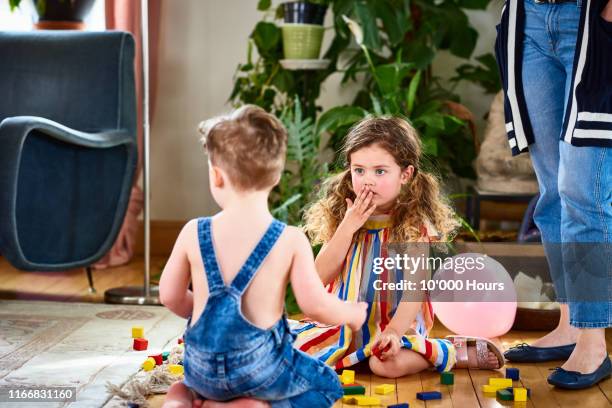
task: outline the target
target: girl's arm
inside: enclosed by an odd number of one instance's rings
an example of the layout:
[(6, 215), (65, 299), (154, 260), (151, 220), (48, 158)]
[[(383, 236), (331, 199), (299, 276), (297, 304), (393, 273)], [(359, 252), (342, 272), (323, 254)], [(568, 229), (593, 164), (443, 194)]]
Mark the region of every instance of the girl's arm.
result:
[(366, 317), (367, 304), (363, 302), (355, 303), (342, 301), (326, 291), (316, 271), (311, 247), (306, 237), (299, 230), (291, 228), (295, 250), (293, 257), (290, 274), (291, 285), (298, 304), (303, 313), (310, 318), (319, 322), (332, 325), (347, 324), (354, 330), (360, 328)]
[[(415, 283), (416, 289), (412, 291), (406, 290), (402, 293), (402, 297), (394, 315), (385, 329), (385, 331), (392, 330), (400, 337), (410, 329), (425, 299), (426, 292), (420, 290), (421, 286), (421, 281), (426, 281), (429, 276), (429, 271), (427, 267), (427, 262), (424, 262), (425, 267), (422, 267), (415, 271), (404, 270), (404, 278)], [(421, 258), (426, 260), (429, 255), (429, 242), (424, 240), (417, 242), (408, 244), (408, 256), (412, 258)]]
[(192, 220), (184, 226), (175, 244), (172, 252), (167, 262), (160, 279), (159, 288), (160, 302), (177, 315), (187, 319), (191, 315), (193, 310), (193, 295), (192, 291), (188, 289), (191, 278), (190, 266), (187, 254), (187, 242), (197, 236), (197, 220)]
[(347, 209), (343, 219), (337, 228), (329, 242), (322, 247), (315, 261), (315, 265), (320, 278), (325, 286), (334, 279), (339, 273), (352, 241), (352, 237), (373, 213), (377, 205), (371, 203), (373, 195), (369, 188), (364, 187), (359, 193), (354, 202), (347, 198)]
[[(407, 290), (402, 293), (402, 297), (394, 315), (385, 329), (375, 340), (373, 346), (382, 352), (380, 359), (384, 360), (397, 353), (401, 347), (401, 338), (412, 326), (425, 299), (426, 293), (420, 290), (421, 286), (420, 281), (428, 279), (429, 271), (426, 266), (412, 273), (408, 270), (404, 270), (404, 277), (408, 280), (415, 282), (416, 290)], [(427, 257), (429, 253), (429, 242), (421, 241), (423, 242), (410, 244), (410, 250), (408, 255), (412, 257)]]

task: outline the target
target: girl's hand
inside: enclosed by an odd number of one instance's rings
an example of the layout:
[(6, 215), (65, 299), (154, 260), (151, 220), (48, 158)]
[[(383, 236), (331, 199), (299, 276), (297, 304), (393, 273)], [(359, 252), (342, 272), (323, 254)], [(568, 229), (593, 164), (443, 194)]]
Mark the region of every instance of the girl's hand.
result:
[(352, 319), (348, 324), (352, 331), (355, 332), (359, 330), (363, 325), (366, 319), (367, 315), (367, 308), (368, 304), (365, 302), (357, 302), (355, 303), (351, 303), (350, 306), (352, 309)]
[(344, 226), (349, 229), (350, 232), (354, 234), (367, 220), (371, 216), (377, 206), (372, 203), (373, 193), (368, 187), (364, 186), (357, 196), (354, 203), (350, 199), (346, 198), (347, 208), (345, 215), (341, 223)]
[(399, 335), (393, 330), (388, 328), (383, 332), (378, 334), (372, 345), (372, 350), (378, 349), (378, 352), (374, 353), (381, 361), (385, 361), (393, 356), (398, 353), (401, 348), (401, 339)]

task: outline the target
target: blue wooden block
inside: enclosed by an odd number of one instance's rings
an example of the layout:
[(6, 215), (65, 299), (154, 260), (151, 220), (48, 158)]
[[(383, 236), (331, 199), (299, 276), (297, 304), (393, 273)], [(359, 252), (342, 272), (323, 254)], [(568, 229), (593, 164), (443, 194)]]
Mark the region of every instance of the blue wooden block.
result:
[(425, 401), (430, 400), (440, 399), (442, 398), (442, 394), (438, 391), (429, 391), (425, 392), (420, 392), (416, 394), (417, 399)]
[(390, 405), (386, 407), (388, 408), (409, 408), (409, 404), (407, 403), (401, 403), (400, 404)]
[(518, 368), (506, 368), (506, 373), (505, 377), (509, 379), (516, 380), (514, 381), (519, 380), (520, 376), (520, 372)]

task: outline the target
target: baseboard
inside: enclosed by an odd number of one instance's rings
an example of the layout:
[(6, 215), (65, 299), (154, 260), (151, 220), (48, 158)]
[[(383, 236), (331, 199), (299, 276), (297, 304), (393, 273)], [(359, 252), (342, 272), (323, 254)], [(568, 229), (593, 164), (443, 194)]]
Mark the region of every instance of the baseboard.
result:
[[(151, 252), (151, 256), (169, 256), (176, 240), (182, 228), (186, 223), (188, 221), (172, 220), (151, 220), (151, 236), (150, 234)], [(139, 224), (138, 232), (136, 237), (135, 254), (141, 256), (144, 254), (144, 225), (142, 221)]]

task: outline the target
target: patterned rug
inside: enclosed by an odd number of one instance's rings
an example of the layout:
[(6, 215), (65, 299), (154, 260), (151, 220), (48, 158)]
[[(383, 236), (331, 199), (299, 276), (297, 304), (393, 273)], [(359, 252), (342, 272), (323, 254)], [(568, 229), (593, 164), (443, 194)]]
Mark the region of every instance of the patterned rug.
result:
[[(169, 349), (183, 332), (186, 322), (163, 307), (48, 302), (38, 301), (0, 301), (0, 386), (5, 396), (0, 401), (1, 407), (90, 407), (115, 406), (117, 401), (111, 401), (104, 385), (108, 382), (118, 385), (123, 384), (139, 371), (141, 364), (147, 356)], [(21, 402), (11, 403), (6, 401), (7, 388), (19, 387), (76, 387), (76, 401), (69, 403), (46, 403)], [(149, 350), (138, 352), (132, 350), (131, 328), (135, 325), (143, 326), (149, 343)]]

